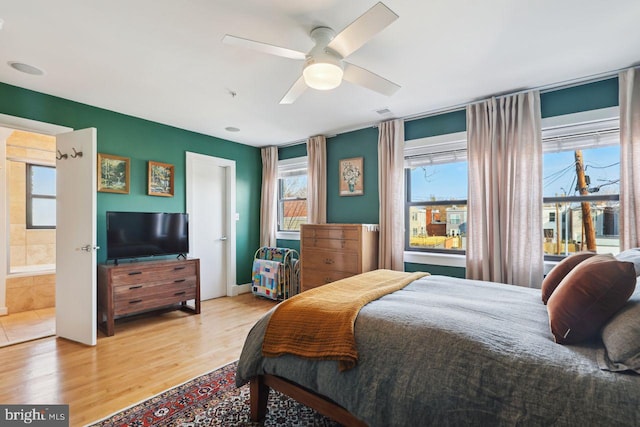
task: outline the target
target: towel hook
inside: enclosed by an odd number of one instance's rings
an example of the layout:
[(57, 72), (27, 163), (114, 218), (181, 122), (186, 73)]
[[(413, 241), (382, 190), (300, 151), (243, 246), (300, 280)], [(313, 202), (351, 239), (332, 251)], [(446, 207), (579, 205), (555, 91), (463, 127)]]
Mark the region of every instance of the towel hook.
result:
[(71, 155), (72, 158), (81, 157), (82, 157), (83, 153), (82, 151), (78, 152), (76, 151), (75, 147), (71, 148), (73, 149), (74, 154)]
[(58, 155), (56, 157), (57, 160), (67, 159), (68, 157), (68, 155), (66, 154), (62, 154), (60, 150), (58, 149), (57, 151)]

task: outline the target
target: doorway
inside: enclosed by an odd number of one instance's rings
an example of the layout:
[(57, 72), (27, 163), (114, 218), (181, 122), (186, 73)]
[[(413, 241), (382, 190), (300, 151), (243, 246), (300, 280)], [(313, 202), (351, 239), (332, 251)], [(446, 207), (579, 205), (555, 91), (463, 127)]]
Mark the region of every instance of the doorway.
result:
[(225, 296), (232, 296), (236, 294), (236, 246), (235, 241), (236, 231), (235, 222), (236, 218), (235, 207), (235, 161), (194, 153), (186, 152), (186, 178), (187, 210), (189, 214), (190, 256), (201, 260), (200, 267), (201, 299), (203, 300)]
[(3, 288), (6, 303), (2, 305), (7, 315), (0, 316), (0, 346), (22, 342), (55, 334), (55, 268), (56, 262), (55, 197), (55, 180), (56, 140), (54, 136), (2, 127), (0, 131), (2, 151), (3, 190), (6, 216), (3, 220), (5, 233), (0, 241), (7, 251)]
[[(47, 136), (51, 136), (71, 131), (72, 129), (67, 127), (8, 115), (0, 113), (0, 318), (7, 324), (9, 311), (7, 305), (7, 281), (9, 274), (10, 243), (9, 207), (8, 188), (7, 147), (6, 140), (15, 130)], [(34, 277), (33, 281), (39, 284), (47, 283), (43, 276), (46, 270), (42, 270), (37, 272), (25, 273)], [(50, 332), (41, 332), (45, 322), (33, 322), (33, 319), (28, 319), (23, 323), (36, 324), (35, 328), (40, 328), (40, 332), (32, 334), (33, 337), (46, 335)], [(0, 346), (5, 345), (8, 340), (4, 328), (1, 333), (4, 340), (0, 339)], [(14, 273), (13, 277), (18, 277), (18, 273)], [(21, 320), (16, 323), (20, 327)], [(42, 312), (39, 317), (45, 316)], [(55, 333), (55, 326), (53, 326), (54, 333)]]

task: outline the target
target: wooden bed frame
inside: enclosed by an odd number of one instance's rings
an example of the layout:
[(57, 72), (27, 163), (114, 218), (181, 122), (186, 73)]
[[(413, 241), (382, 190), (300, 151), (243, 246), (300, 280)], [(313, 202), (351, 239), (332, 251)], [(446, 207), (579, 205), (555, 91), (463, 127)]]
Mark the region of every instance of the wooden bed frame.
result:
[(300, 386), (290, 381), (274, 375), (267, 374), (256, 376), (251, 378), (250, 383), (250, 401), (251, 421), (258, 422), (263, 420), (267, 411), (267, 401), (270, 388), (276, 390), (311, 408), (324, 415), (345, 426), (362, 427), (367, 427), (367, 424), (357, 418), (345, 409), (336, 403), (314, 392)]

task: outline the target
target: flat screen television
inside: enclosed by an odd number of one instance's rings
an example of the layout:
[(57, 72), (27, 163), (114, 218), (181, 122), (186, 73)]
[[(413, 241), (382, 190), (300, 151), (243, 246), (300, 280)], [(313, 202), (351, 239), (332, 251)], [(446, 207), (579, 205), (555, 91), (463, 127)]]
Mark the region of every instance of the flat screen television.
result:
[(142, 257), (177, 254), (185, 256), (189, 251), (188, 224), (188, 213), (118, 212), (108, 211), (106, 215), (107, 229), (107, 259), (113, 260)]

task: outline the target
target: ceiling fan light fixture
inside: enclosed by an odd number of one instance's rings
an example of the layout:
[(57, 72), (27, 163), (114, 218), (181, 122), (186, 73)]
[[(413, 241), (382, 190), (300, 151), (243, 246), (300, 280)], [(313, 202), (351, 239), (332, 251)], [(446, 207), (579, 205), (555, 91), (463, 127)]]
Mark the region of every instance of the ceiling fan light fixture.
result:
[(323, 58), (319, 58), (311, 57), (306, 60), (303, 72), (304, 82), (311, 88), (319, 90), (330, 90), (336, 88), (341, 84), (343, 76), (343, 67), (340, 60), (330, 55), (323, 55)]

